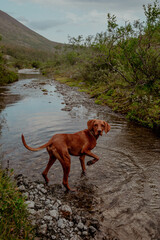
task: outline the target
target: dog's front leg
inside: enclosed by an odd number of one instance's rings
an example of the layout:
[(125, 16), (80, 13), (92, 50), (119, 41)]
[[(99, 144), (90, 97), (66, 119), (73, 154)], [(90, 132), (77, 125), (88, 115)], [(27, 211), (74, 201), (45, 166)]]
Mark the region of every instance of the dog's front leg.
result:
[(88, 167), (89, 166), (93, 164), (99, 160), (99, 157), (91, 152), (90, 150), (86, 150), (82, 153), (84, 153), (88, 156), (95, 158), (94, 159), (87, 162)]
[(80, 159), (81, 166), (82, 168), (82, 172), (81, 176), (85, 176), (86, 174), (85, 161), (85, 155), (81, 155), (79, 159)]

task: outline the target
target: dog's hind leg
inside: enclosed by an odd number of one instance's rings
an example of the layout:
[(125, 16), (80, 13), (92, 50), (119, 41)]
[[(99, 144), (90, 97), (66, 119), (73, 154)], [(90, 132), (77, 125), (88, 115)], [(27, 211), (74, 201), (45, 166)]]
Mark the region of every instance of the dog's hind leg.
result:
[(45, 169), (42, 174), (43, 178), (44, 177), (46, 184), (48, 184), (49, 180), (47, 176), (49, 170), (56, 160), (56, 158), (53, 154), (52, 152), (47, 149), (50, 156), (49, 161)]

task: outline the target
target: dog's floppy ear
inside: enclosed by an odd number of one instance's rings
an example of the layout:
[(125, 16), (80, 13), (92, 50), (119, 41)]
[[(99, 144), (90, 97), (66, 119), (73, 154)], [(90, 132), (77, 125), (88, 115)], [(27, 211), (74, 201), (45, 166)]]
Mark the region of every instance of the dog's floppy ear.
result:
[(91, 130), (92, 130), (94, 121), (94, 119), (90, 120), (87, 122), (88, 129)]
[(105, 130), (104, 130), (106, 134), (109, 130), (110, 132), (111, 127), (107, 122), (103, 122), (105, 123)]

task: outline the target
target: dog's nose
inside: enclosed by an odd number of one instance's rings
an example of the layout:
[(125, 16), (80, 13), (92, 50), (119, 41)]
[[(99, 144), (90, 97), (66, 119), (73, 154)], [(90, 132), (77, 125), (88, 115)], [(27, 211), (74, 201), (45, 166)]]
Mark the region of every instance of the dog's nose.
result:
[(98, 133), (101, 134), (102, 130), (98, 130)]

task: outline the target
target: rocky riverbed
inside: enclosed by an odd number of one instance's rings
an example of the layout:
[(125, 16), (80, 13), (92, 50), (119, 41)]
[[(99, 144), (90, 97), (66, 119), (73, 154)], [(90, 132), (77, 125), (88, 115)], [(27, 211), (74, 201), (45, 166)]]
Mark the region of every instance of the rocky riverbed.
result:
[(20, 174), (15, 177), (19, 189), (25, 197), (28, 210), (30, 215), (30, 219), (32, 223), (35, 227), (36, 235), (36, 240), (44, 239), (42, 240), (51, 239), (66, 240), (97, 239), (109, 240), (114, 239), (108, 235), (101, 235), (99, 219), (95, 218), (91, 208), (88, 208), (88, 211), (83, 209), (82, 207), (77, 207), (76, 203), (67, 200), (73, 198), (72, 194), (78, 202), (78, 193), (66, 193), (62, 194), (62, 185), (47, 186), (41, 182), (37, 181), (32, 182), (26, 177)]

